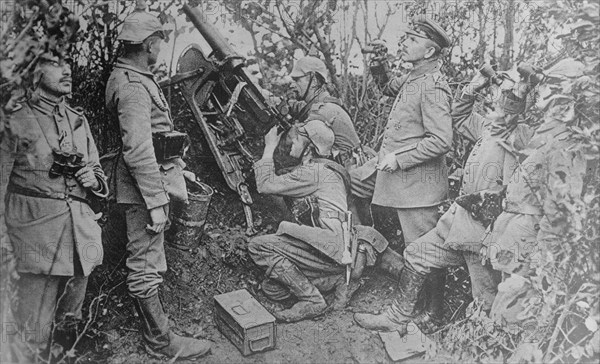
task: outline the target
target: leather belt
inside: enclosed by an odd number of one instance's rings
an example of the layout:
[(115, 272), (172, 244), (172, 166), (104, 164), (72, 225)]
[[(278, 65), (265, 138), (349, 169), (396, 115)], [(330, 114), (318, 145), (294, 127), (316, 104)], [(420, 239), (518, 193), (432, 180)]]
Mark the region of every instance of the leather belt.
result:
[(51, 199), (70, 201), (71, 200), (78, 201), (83, 203), (90, 204), (89, 200), (72, 194), (52, 192), (53, 193), (45, 193), (33, 190), (12, 184), (7, 187), (8, 192), (22, 195), (31, 197)]
[(533, 215), (543, 215), (542, 209), (536, 206), (526, 204), (508, 200), (506, 198), (503, 202), (503, 210), (507, 212), (516, 214)]

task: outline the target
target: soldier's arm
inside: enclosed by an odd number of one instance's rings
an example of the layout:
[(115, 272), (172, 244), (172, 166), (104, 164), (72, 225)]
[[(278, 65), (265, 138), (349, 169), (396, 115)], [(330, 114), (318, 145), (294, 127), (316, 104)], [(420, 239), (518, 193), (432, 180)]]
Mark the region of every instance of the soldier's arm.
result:
[(146, 89), (140, 82), (131, 82), (123, 84), (118, 91), (117, 110), (123, 145), (123, 157), (129, 171), (135, 180), (148, 210), (165, 205), (170, 201), (162, 181), (158, 163), (156, 159), (152, 140), (151, 119), (151, 111), (152, 101)]
[(454, 130), (468, 139), (473, 142), (477, 141), (481, 136), (487, 121), (484, 117), (473, 111), (473, 109), (476, 99), (476, 95), (464, 94), (456, 100), (455, 100), (452, 106), (452, 121)]
[(0, 246), (2, 256), (0, 260), (3, 265), (5, 263), (5, 259), (9, 259), (9, 257), (4, 255), (12, 254), (13, 248), (8, 237), (5, 219), (5, 199), (10, 175), (12, 171), (15, 160), (16, 143), (10, 136), (6, 129), (0, 133), (0, 203)]
[[(407, 81), (408, 75), (402, 75), (404, 76), (397, 77), (385, 78), (386, 81), (380, 81), (376, 82), (378, 86), (384, 95), (395, 98), (399, 93), (403, 84)], [(380, 79), (383, 80), (383, 78)]]
[(305, 197), (315, 192), (317, 188), (318, 178), (318, 164), (311, 164), (307, 166), (301, 166), (288, 173), (277, 176), (272, 158), (264, 158), (254, 164), (254, 169), (257, 188), (258, 193), (269, 194), (292, 197)]
[(394, 152), (396, 156), (397, 163), (401, 169), (408, 169), (418, 165), (431, 159), (447, 153), (450, 149), (452, 141), (452, 123), (450, 105), (450, 90), (448, 86), (445, 82), (432, 82), (425, 85), (421, 93), (421, 108), (422, 120), (425, 132), (425, 137), (418, 142), (406, 148)]
[(92, 167), (97, 180), (100, 186), (97, 190), (91, 190), (92, 193), (97, 196), (102, 198), (107, 197), (109, 192), (108, 183), (104, 172), (100, 164), (99, 159), (99, 154), (94, 140), (90, 129), (89, 124), (86, 118), (82, 116), (85, 129), (86, 129), (87, 140), (88, 154), (88, 166)]

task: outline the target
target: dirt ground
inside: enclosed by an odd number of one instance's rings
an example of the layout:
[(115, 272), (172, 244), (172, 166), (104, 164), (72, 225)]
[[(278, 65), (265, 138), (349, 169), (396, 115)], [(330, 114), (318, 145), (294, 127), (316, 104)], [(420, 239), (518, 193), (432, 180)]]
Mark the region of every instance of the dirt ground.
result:
[[(391, 303), (395, 289), (395, 283), (391, 278), (375, 270), (366, 270), (362, 280), (363, 284), (345, 310), (326, 314), (316, 319), (290, 324), (277, 324), (277, 346), (275, 350), (244, 357), (230, 341), (218, 331), (213, 318), (213, 296), (243, 288), (249, 291), (268, 308), (274, 307), (258, 289), (264, 274), (251, 262), (246, 250), (248, 238), (245, 233), (245, 221), (242, 206), (236, 194), (228, 189), (216, 166), (197, 156), (198, 165), (191, 165), (191, 170), (196, 171), (200, 178), (215, 189), (202, 239), (188, 251), (182, 251), (166, 243), (168, 270), (164, 277), (161, 297), (175, 329), (181, 333), (210, 340), (214, 343), (211, 353), (198, 361), (208, 363), (256, 363), (261, 362), (284, 363), (386, 363), (390, 360), (377, 333), (362, 329), (353, 322), (353, 312), (376, 311)], [(124, 263), (125, 258), (123, 217), (114, 212), (108, 226), (104, 228), (105, 259), (103, 265), (93, 273), (89, 286), (84, 312), (93, 321), (78, 349), (78, 363), (143, 363), (160, 362), (145, 353), (139, 332), (140, 324), (125, 285), (126, 269)], [(271, 198), (253, 193), (255, 201), (253, 211), (260, 234), (274, 232), (279, 222), (287, 216)], [(451, 316), (468, 295), (468, 287), (464, 285), (464, 272), (458, 271), (449, 275), (448, 285), (453, 287), (446, 296), (447, 316)]]

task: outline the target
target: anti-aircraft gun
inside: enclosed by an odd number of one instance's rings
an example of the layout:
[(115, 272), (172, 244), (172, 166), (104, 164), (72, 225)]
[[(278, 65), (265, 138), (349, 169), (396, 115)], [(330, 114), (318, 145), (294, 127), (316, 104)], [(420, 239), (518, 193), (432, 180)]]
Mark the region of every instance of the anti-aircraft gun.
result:
[(186, 4), (182, 9), (187, 16), (213, 50), (209, 57), (205, 56), (198, 45), (192, 45), (180, 56), (177, 66), (177, 74), (168, 81), (161, 84), (163, 88), (174, 88), (182, 95), (190, 109), (194, 119), (204, 136), (229, 187), (238, 193), (243, 204), (247, 227), (246, 233), (250, 235), (255, 233), (252, 212), (250, 208), (253, 202), (242, 168), (244, 161), (251, 161), (255, 159), (246, 144), (246, 133), (250, 130), (264, 134), (274, 125), (279, 125), (283, 130), (290, 127), (289, 118), (281, 114), (278, 109), (268, 104), (264, 96), (249, 78), (244, 69), (245, 59), (234, 51), (214, 26), (205, 19), (198, 8), (192, 8)]

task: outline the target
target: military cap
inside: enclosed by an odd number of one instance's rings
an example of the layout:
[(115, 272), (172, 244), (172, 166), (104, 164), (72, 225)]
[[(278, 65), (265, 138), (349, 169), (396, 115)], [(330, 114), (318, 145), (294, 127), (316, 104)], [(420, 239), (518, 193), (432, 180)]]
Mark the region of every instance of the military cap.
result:
[(311, 56), (307, 56), (300, 59), (295, 63), (291, 73), (288, 75), (293, 78), (305, 76), (307, 73), (314, 72), (319, 74), (322, 76), (323, 80), (327, 81), (327, 69), (323, 61), (315, 57)]
[(335, 140), (335, 136), (331, 128), (329, 128), (322, 120), (311, 120), (302, 126), (298, 126), (298, 134), (309, 139), (316, 148), (319, 155), (326, 156), (330, 155)]
[(148, 37), (156, 33), (163, 38), (165, 37), (162, 25), (157, 17), (154, 16), (140, 8), (136, 8), (132, 13), (125, 18), (123, 27), (117, 39), (121, 41), (133, 44), (140, 44)]
[(415, 16), (412, 21), (413, 25), (411, 29), (406, 32), (408, 34), (423, 38), (429, 39), (435, 43), (441, 48), (445, 48), (450, 46), (451, 40), (444, 29), (437, 23), (423, 15)]

